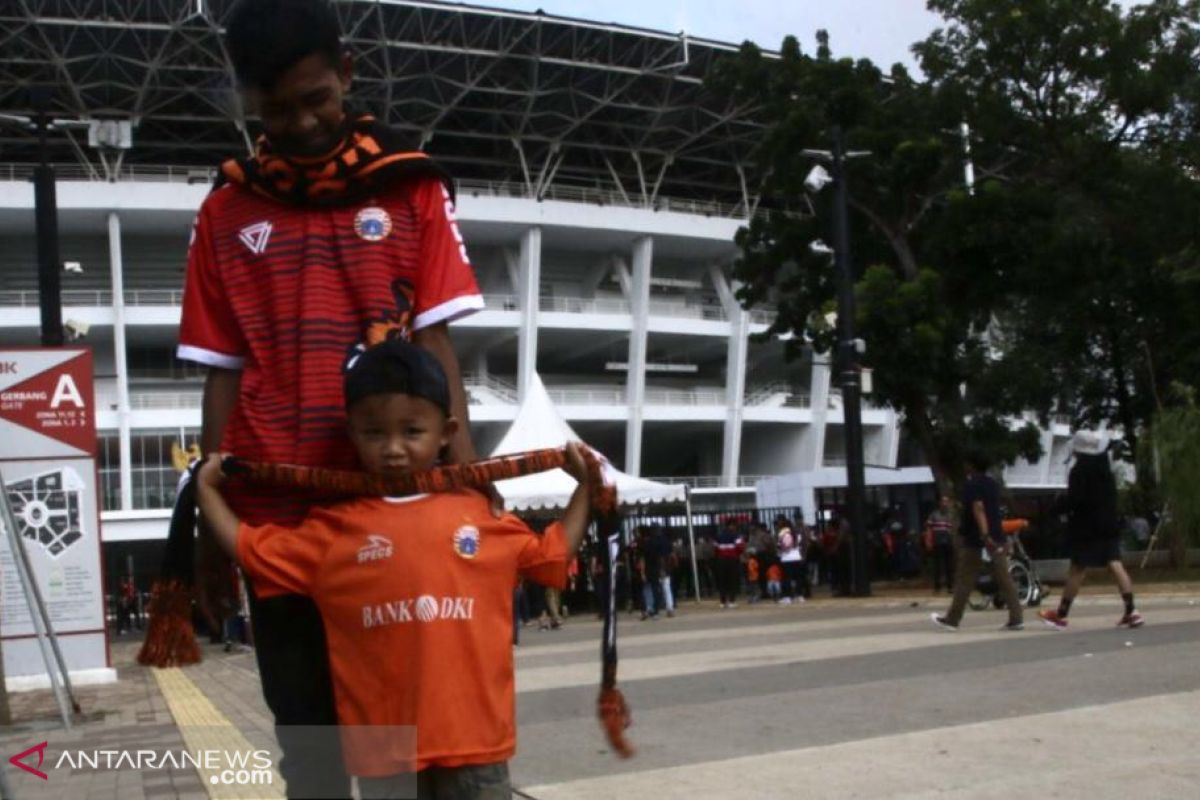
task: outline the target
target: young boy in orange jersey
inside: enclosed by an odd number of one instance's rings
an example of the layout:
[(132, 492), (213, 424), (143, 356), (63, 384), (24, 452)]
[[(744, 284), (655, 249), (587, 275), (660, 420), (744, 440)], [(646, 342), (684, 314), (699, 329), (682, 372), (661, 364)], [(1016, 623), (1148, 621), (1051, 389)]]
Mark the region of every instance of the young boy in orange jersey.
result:
[[(312, 511), (297, 528), (243, 525), (221, 496), (220, 455), (211, 455), (198, 475), (198, 503), (223, 548), (236, 558), (261, 594), (298, 593), (312, 596), (325, 623), (346, 767), (358, 777), (362, 797), (401, 796), (415, 771), (418, 797), (509, 797), (507, 762), (515, 750), (514, 682), (511, 643), (513, 588), (520, 574), (547, 586), (565, 586), (568, 562), (576, 553), (589, 519), (587, 471), (577, 446), (570, 444), (566, 471), (580, 481), (561, 519), (539, 536), (511, 514), (496, 520), (484, 495), (465, 490), (401, 498), (358, 498)], [(344, 383), (349, 432), (364, 472), (396, 476), (433, 467), (455, 432), (446, 377), (435, 357), (423, 349), (396, 339), (369, 348), (348, 366)], [(363, 745), (374, 726), (415, 726), (416, 747)]]

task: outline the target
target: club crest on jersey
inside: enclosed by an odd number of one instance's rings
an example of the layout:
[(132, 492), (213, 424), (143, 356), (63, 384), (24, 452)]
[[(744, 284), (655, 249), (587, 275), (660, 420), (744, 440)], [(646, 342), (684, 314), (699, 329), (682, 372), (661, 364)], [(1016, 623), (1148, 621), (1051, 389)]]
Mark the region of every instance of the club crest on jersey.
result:
[(369, 206), (358, 211), (354, 219), (354, 228), (357, 235), (366, 241), (375, 242), (385, 239), (390, 233), (392, 229), (392, 221), (390, 215), (382, 208), (375, 206)]
[(465, 559), (474, 559), (478, 553), (480, 539), (478, 530), (472, 526), (463, 526), (456, 531), (453, 538), (454, 548), (455, 552), (461, 557)]
[(268, 221), (262, 221), (243, 228), (238, 232), (238, 237), (242, 244), (256, 255), (261, 255), (267, 248), (273, 228), (272, 223)]

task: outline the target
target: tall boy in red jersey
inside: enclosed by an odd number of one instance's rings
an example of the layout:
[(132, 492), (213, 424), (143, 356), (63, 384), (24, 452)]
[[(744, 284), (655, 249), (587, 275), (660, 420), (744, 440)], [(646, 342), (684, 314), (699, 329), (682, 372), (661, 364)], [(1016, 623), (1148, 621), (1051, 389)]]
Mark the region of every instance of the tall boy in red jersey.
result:
[[(448, 378), (451, 412), (461, 423), (449, 445), (453, 461), (473, 460), (464, 389), (446, 324), (484, 306), (454, 218), (449, 179), (421, 153), (407, 152), (396, 133), (370, 117), (348, 114), (344, 105), (353, 66), (340, 44), (337, 16), (326, 0), (242, 0), (226, 20), (226, 44), (248, 109), (260, 118), (263, 132), (253, 157), (223, 164), (219, 184), (200, 208), (189, 253), (178, 356), (207, 365), (201, 445), (205, 453), (223, 449), (257, 461), (349, 468), (355, 463), (343, 412), (341, 367), (354, 350), (391, 337), (408, 338), (437, 357)], [(285, 755), (280, 767), (292, 796), (349, 797), (349, 781), (339, 770), (335, 736), (318, 743), (295, 735), (300, 726), (333, 725), (336, 721), (322, 621), (310, 599), (294, 595), (259, 599), (250, 593), (260, 677)], [(313, 498), (258, 488), (231, 492), (228, 502), (247, 523), (289, 525), (303, 519)]]

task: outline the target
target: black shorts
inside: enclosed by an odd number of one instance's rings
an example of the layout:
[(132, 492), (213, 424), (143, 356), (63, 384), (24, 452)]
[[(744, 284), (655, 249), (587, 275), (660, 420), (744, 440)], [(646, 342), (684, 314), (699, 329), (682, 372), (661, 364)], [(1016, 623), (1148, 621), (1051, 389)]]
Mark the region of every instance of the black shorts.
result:
[(1074, 542), (1069, 542), (1067, 548), (1070, 561), (1072, 566), (1089, 568), (1106, 567), (1110, 562), (1121, 560), (1120, 552), (1119, 539), (1115, 537), (1103, 539)]

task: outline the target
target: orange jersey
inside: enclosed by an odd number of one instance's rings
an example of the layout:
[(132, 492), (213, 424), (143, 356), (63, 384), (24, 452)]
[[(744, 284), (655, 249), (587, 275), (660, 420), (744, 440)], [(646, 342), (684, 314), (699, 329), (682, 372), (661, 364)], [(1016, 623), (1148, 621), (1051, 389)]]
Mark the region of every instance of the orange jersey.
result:
[[(555, 523), (540, 537), (512, 514), (497, 520), (491, 514), (488, 500), (476, 492), (457, 492), (405, 498), (362, 498), (325, 508), (315, 508), (298, 528), (240, 526), (236, 554), (259, 596), (296, 593), (312, 596), (323, 617), (347, 767), (353, 775), (379, 776), (437, 766), (495, 763), (509, 759), (515, 750), (515, 694), (512, 649), (513, 590), (519, 575), (558, 589), (565, 586), (567, 555), (562, 525)], [(411, 753), (349, 746), (355, 731), (352, 726), (416, 726), (415, 764)]]
[(777, 582), (782, 581), (783, 577), (782, 567), (776, 563), (767, 568), (766, 576), (768, 581), (775, 581)]
[(759, 563), (757, 558), (752, 557), (747, 560), (746, 565), (747, 579), (752, 582), (758, 581), (759, 575)]

